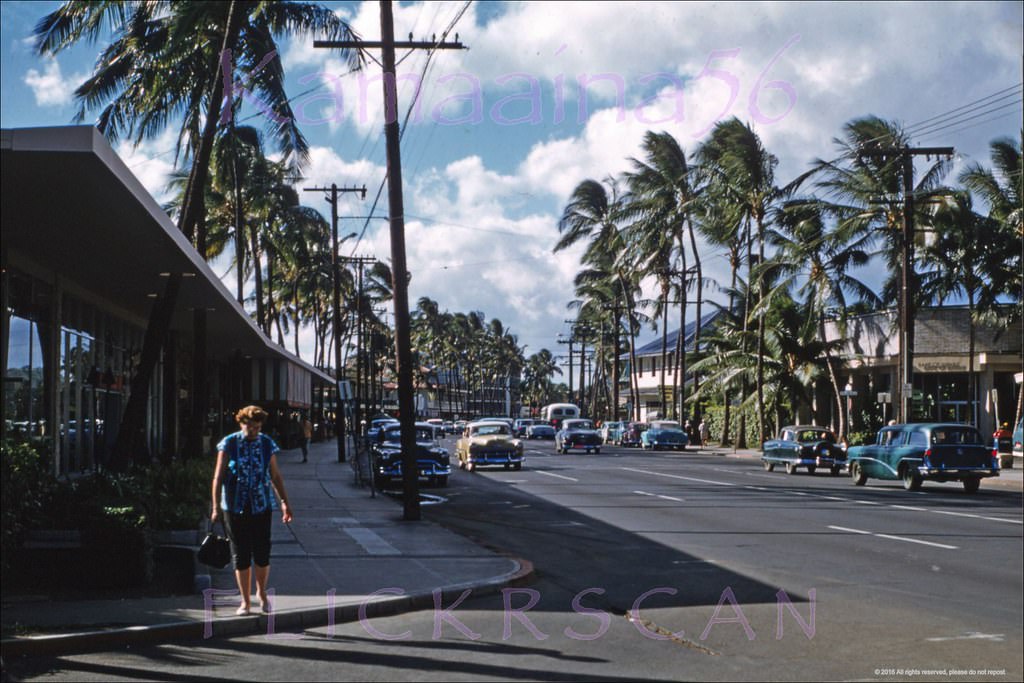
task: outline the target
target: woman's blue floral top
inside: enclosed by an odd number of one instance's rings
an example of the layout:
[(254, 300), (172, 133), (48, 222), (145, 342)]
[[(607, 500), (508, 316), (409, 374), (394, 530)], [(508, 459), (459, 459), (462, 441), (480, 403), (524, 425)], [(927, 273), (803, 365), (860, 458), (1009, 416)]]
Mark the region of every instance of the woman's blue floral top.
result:
[(277, 507), (272, 491), (270, 472), (271, 457), (280, 450), (272, 438), (264, 434), (260, 434), (258, 439), (250, 441), (246, 439), (243, 432), (239, 431), (225, 437), (217, 446), (217, 451), (224, 451), (228, 458), (221, 498), (221, 509), (237, 514), (258, 514)]

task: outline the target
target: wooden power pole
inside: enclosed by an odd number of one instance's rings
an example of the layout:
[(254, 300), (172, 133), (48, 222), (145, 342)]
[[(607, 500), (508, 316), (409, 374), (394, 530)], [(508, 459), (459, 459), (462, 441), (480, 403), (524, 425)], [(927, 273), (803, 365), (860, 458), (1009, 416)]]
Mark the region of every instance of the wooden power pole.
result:
[(418, 489), (418, 466), (416, 458), (415, 413), (408, 292), (408, 274), (406, 257), (398, 111), (395, 48), (420, 49), (463, 49), (462, 43), (441, 41), (395, 41), (391, 0), (381, 0), (381, 41), (314, 41), (314, 47), (339, 48), (380, 48), (382, 57), (386, 147), (392, 267), (392, 290), (394, 304), (396, 365), (398, 374), (399, 418), (402, 426), (403, 518), (409, 522), (421, 519)]

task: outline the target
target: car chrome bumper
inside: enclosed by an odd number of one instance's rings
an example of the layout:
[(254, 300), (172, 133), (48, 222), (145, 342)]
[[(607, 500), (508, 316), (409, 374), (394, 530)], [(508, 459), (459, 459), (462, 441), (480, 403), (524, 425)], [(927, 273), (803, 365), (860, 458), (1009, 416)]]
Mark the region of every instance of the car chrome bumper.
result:
[(938, 467), (928, 467), (922, 466), (917, 468), (918, 472), (923, 478), (940, 481), (954, 481), (969, 478), (986, 478), (999, 476), (999, 469), (995, 468), (959, 467), (950, 467), (946, 468)]
[[(446, 476), (450, 475), (452, 470), (450, 465), (444, 465), (431, 461), (418, 461), (418, 468), (419, 476), (424, 477), (431, 477)], [(377, 472), (381, 475), (391, 477), (402, 477), (402, 467), (401, 463), (397, 463), (388, 467), (379, 467)]]
[(524, 459), (523, 455), (511, 454), (491, 454), (487, 453), (481, 454), (475, 454), (471, 453), (468, 458), (468, 461), (476, 465), (505, 464), (513, 464), (522, 463)]

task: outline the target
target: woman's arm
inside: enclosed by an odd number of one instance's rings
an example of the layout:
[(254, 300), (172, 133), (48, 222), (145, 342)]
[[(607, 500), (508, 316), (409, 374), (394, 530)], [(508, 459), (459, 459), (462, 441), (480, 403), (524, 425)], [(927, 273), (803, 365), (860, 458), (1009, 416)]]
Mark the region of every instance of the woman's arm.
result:
[(211, 522), (216, 522), (219, 517), (221, 510), (220, 501), (222, 489), (222, 484), (223, 472), (227, 457), (224, 451), (218, 451), (217, 458), (212, 483), (212, 501)]
[(276, 453), (270, 458), (270, 471), (271, 481), (275, 491), (281, 503), (282, 513), (282, 521), (285, 523), (290, 523), (293, 517), (284, 484), (283, 479), (277, 464)]

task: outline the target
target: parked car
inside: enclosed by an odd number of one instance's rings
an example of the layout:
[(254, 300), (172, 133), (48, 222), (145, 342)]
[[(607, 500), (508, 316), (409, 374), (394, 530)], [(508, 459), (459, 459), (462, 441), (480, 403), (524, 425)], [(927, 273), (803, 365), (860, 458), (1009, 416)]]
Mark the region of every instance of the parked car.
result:
[(616, 445), (620, 443), (625, 423), (620, 421), (607, 421), (602, 424), (600, 431), (604, 444)]
[(982, 478), (999, 476), (998, 459), (975, 427), (963, 424), (945, 423), (928, 423), (924, 424), (900, 424), (888, 426), (879, 431), (875, 443), (850, 448), (847, 455), (848, 469), (855, 485), (864, 485), (868, 478), (892, 480), (901, 479), (906, 490), (918, 490), (924, 481), (961, 481), (966, 492), (973, 493), (978, 490)]
[(647, 423), (637, 422), (627, 422), (624, 428), (620, 440), (620, 445), (628, 447), (639, 447), (642, 443), (642, 433), (648, 429)]
[(561, 429), (555, 434), (555, 451), (564, 454), (568, 453), (570, 449), (581, 449), (588, 453), (592, 452), (599, 453), (603, 441), (600, 435), (595, 429), (591, 420), (575, 418), (577, 419), (563, 419)]
[(459, 467), (472, 473), (478, 466), (495, 465), (502, 465), (507, 469), (521, 470), (524, 459), (522, 442), (513, 437), (511, 426), (504, 420), (474, 421), (466, 425), (462, 435), (457, 442), (456, 449)]
[(548, 424), (538, 422), (538, 423), (528, 426), (526, 429), (525, 437), (530, 440), (538, 439), (551, 440), (555, 440), (556, 431), (554, 427)]
[(513, 426), (513, 435), (519, 438), (525, 437), (528, 426), (539, 423), (536, 419), (526, 418), (515, 419)]
[(646, 450), (658, 450), (663, 449), (684, 450), (689, 441), (689, 438), (678, 422), (665, 420), (651, 422), (649, 429), (642, 432), (641, 437), (641, 447)]
[(371, 419), (367, 431), (367, 436), (371, 443), (378, 441), (382, 438), (382, 430), (389, 426), (401, 424), (397, 419), (390, 417), (379, 417)]
[[(432, 424), (417, 422), (415, 426), (416, 442), (416, 458), (419, 477), (426, 478), (432, 483), (443, 487), (447, 485), (451, 469), (449, 452), (440, 445), (437, 439), (437, 428)], [(390, 480), (402, 478), (401, 424), (397, 423), (383, 426), (380, 438), (371, 444), (371, 456), (374, 486), (382, 489)]]
[(772, 472), (776, 465), (784, 466), (787, 474), (794, 474), (799, 467), (805, 467), (809, 474), (814, 474), (818, 468), (828, 469), (833, 476), (839, 475), (846, 463), (846, 452), (837, 442), (834, 434), (829, 430), (819, 426), (794, 425), (781, 428), (777, 438), (765, 442), (762, 446), (762, 463), (767, 471)]

